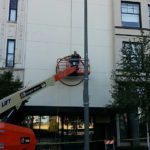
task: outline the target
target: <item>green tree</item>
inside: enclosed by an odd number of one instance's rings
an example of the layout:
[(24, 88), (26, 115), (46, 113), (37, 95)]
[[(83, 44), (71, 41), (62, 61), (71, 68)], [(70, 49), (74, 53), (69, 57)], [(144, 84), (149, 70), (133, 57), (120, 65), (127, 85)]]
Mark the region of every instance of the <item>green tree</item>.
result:
[(144, 117), (147, 122), (149, 121), (150, 111), (150, 59), (150, 35), (145, 35), (143, 31), (141, 31), (141, 36), (133, 40), (132, 43), (129, 39), (129, 41), (130, 42), (122, 44), (124, 45), (122, 49), (121, 50), (121, 57), (120, 61), (116, 65), (116, 69), (113, 71), (112, 76), (113, 83), (111, 92), (113, 100), (111, 104), (113, 104), (111, 106), (117, 110), (119, 112), (129, 112), (127, 113), (136, 112), (140, 112), (140, 116)]
[(10, 71), (2, 73), (0, 75), (0, 99), (1, 99), (17, 91), (21, 88), (22, 88), (22, 82), (18, 79), (14, 80), (14, 77), (12, 72)]
[(150, 92), (149, 94), (150, 88), (150, 45), (149, 47), (150, 41), (149, 36), (144, 36), (144, 35), (143, 31), (141, 37), (134, 39), (134, 42), (129, 41), (128, 43), (124, 43), (124, 45), (122, 49), (121, 50), (122, 55), (121, 56), (120, 62), (116, 64), (116, 69), (113, 71), (112, 76), (113, 83), (111, 92), (113, 100), (112, 102), (112, 106), (118, 110), (122, 112), (129, 112), (135, 110), (137, 110), (137, 108), (140, 108), (141, 114), (145, 116), (149, 116), (150, 111), (148, 106), (150, 105)]

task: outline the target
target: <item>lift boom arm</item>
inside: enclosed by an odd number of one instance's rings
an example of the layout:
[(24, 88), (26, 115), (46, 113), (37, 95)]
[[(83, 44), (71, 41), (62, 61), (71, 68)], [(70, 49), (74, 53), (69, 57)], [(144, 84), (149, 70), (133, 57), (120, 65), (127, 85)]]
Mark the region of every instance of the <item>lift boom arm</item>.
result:
[(75, 65), (74, 67), (71, 67), (54, 75), (51, 77), (30, 87), (26, 88), (11, 95), (2, 99), (1, 101), (0, 99), (0, 114), (1, 114), (10, 109), (14, 107), (16, 107), (16, 109), (19, 109), (22, 103), (28, 100), (30, 97), (43, 89), (47, 88), (45, 87), (53, 86), (55, 83), (56, 82), (60, 80), (68, 75), (72, 73), (76, 70), (76, 69)]

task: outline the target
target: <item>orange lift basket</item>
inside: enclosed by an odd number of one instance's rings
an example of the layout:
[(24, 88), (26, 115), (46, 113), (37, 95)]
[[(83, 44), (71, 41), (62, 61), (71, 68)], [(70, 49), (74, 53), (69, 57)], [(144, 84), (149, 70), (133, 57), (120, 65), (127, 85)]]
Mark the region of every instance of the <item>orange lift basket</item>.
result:
[[(73, 65), (70, 63), (71, 57), (72, 56), (68, 56), (63, 58), (58, 58), (57, 61), (56, 72), (58, 73), (63, 71), (71, 67), (76, 66), (76, 65), (71, 66)], [(77, 64), (78, 69), (76, 69), (76, 71), (72, 74), (71, 75), (83, 76), (85, 72), (84, 67), (84, 59), (83, 58), (79, 58), (79, 63)], [(88, 59), (88, 74), (90, 74), (90, 64)]]

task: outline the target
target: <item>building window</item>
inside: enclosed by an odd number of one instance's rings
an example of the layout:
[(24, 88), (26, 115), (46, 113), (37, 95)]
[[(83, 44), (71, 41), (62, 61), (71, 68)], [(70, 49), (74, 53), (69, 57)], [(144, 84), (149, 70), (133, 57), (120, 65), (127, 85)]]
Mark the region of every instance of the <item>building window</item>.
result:
[(15, 53), (15, 40), (8, 40), (7, 43), (7, 49), (6, 62), (6, 67), (14, 67), (14, 63)]
[(148, 7), (149, 19), (149, 29), (150, 27), (150, 4)]
[(9, 13), (9, 21), (16, 21), (17, 19), (17, 10), (18, 0), (10, 0)]
[(140, 18), (140, 5), (139, 3), (123, 2), (121, 4), (122, 22), (122, 26), (125, 27), (132, 27), (139, 28), (141, 27)]
[(135, 68), (136, 69), (142, 69), (143, 60), (143, 56), (142, 45), (140, 43), (132, 42), (123, 42), (122, 54), (123, 68), (126, 69), (124, 68), (128, 69), (132, 67), (131, 66)]

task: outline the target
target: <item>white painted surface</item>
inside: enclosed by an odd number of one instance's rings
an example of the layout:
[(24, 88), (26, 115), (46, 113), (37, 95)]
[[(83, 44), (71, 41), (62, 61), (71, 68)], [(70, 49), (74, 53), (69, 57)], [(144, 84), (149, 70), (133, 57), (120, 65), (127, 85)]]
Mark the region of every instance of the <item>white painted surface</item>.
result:
[[(46, 78), (54, 74), (55, 74), (56, 60), (70, 54), (75, 50), (80, 53), (83, 58), (84, 54), (84, 27), (83, 20), (84, 18), (83, 1), (79, 0), (72, 0), (72, 17), (71, 14), (71, 0), (28, 0), (27, 32), (26, 47), (25, 81), (25, 85), (30, 85)], [(113, 28), (112, 21), (112, 1), (108, 0), (88, 0), (89, 19), (89, 56), (91, 67), (91, 74), (89, 77), (89, 90), (90, 106), (101, 107), (106, 105), (110, 99), (110, 94), (109, 92), (111, 83), (110, 80), (110, 75), (112, 67), (113, 58), (112, 57), (113, 50), (112, 45), (112, 32)], [(40, 93), (39, 93), (31, 98), (27, 105), (52, 106), (83, 106), (83, 84), (74, 87), (70, 87), (66, 86), (59, 82), (55, 86), (51, 87)], [(70, 47), (70, 40), (72, 37), (72, 44)], [(71, 17), (72, 19), (72, 29), (71, 26)], [(72, 47), (72, 50), (69, 48)]]

